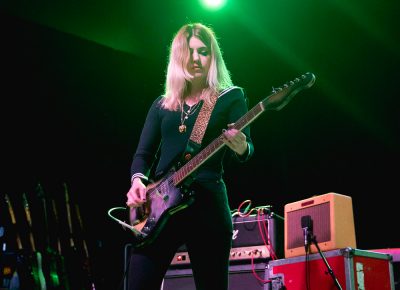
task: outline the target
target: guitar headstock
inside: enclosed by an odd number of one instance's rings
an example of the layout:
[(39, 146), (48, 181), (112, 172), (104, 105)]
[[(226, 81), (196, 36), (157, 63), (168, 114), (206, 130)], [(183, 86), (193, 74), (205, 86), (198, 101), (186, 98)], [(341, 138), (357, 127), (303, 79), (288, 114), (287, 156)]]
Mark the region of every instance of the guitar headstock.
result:
[(8, 207), (9, 212), (11, 220), (13, 224), (16, 224), (16, 221), (14, 212), (10, 198), (7, 193), (6, 195), (5, 193), (5, 200)]
[(45, 193), (42, 186), (40, 182), (39, 182), (36, 187), (35, 190), (37, 194), (38, 198), (43, 199), (45, 199)]
[(11, 206), (11, 202), (9, 197), (8, 194), (6, 194), (4, 195), (6, 203), (8, 206)]
[(22, 193), (22, 197), (23, 205), (24, 209), (28, 209), (29, 211), (29, 203), (25, 192)]
[(315, 74), (308, 72), (298, 77), (293, 80), (286, 83), (282, 86), (278, 88), (274, 88), (272, 94), (264, 100), (262, 102), (266, 110), (280, 110), (289, 103), (290, 100), (299, 92), (304, 89), (309, 88), (314, 84), (315, 80)]

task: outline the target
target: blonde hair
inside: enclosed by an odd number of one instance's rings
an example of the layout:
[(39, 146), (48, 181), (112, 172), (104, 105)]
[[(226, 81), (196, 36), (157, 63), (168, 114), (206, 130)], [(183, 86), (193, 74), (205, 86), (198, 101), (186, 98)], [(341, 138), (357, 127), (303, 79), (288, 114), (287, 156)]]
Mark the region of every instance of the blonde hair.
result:
[(210, 52), (211, 58), (210, 66), (206, 81), (207, 85), (202, 94), (202, 98), (205, 102), (209, 102), (212, 96), (217, 94), (222, 90), (233, 85), (230, 74), (226, 67), (216, 36), (212, 29), (200, 23), (193, 23), (182, 26), (178, 31), (174, 37), (171, 44), (169, 54), (169, 61), (167, 69), (165, 84), (165, 91), (161, 103), (163, 108), (170, 110), (178, 110), (183, 103), (185, 98), (190, 91), (190, 83), (191, 77), (186, 68), (190, 58), (189, 41), (192, 36), (199, 38), (206, 45)]

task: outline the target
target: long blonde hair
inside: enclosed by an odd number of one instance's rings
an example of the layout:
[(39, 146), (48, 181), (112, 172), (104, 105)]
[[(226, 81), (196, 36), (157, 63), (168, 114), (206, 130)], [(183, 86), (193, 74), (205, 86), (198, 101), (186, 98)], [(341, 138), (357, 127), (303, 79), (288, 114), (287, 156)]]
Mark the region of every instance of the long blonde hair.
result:
[(206, 81), (207, 85), (202, 94), (202, 98), (205, 102), (209, 102), (211, 97), (227, 87), (232, 86), (232, 82), (230, 74), (226, 67), (216, 36), (212, 29), (200, 23), (193, 23), (182, 26), (178, 31), (174, 37), (171, 44), (169, 54), (169, 60), (165, 83), (165, 91), (161, 103), (163, 108), (170, 110), (178, 110), (183, 103), (185, 98), (190, 91), (190, 83), (191, 77), (187, 70), (187, 64), (190, 58), (189, 41), (192, 36), (196, 36), (206, 45), (210, 52), (211, 56), (211, 61), (209, 70)]

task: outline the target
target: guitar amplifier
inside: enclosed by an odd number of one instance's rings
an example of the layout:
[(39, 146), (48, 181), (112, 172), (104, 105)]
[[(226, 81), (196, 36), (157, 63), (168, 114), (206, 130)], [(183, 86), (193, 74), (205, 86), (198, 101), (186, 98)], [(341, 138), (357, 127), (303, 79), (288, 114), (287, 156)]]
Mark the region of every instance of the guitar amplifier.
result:
[[(272, 212), (267, 213), (259, 215), (239, 216), (232, 217), (233, 224), (232, 247), (230, 257), (230, 262), (245, 262), (253, 259), (257, 260), (264, 259), (271, 259), (274, 255), (279, 256), (283, 255), (283, 231), (284, 225), (282, 217)], [(170, 266), (181, 265), (186, 265), (191, 263), (185, 245), (183, 246), (179, 248), (172, 261)]]
[[(356, 241), (352, 201), (352, 197), (341, 194), (331, 192), (324, 194), (315, 196), (285, 205), (285, 221), (284, 230), (285, 234), (284, 251), (285, 258), (305, 255), (304, 238), (301, 219), (308, 216), (312, 223), (313, 235), (315, 236), (322, 251), (326, 251), (348, 247), (356, 248)], [(318, 253), (318, 249), (312, 244), (310, 248), (311, 253)]]
[(252, 215), (245, 217), (236, 216), (232, 217), (233, 225), (232, 248), (260, 245), (264, 245), (266, 242), (272, 246), (276, 250), (279, 238), (276, 232), (281, 230), (281, 238), (283, 238), (283, 217), (280, 216), (272, 212), (260, 215)]

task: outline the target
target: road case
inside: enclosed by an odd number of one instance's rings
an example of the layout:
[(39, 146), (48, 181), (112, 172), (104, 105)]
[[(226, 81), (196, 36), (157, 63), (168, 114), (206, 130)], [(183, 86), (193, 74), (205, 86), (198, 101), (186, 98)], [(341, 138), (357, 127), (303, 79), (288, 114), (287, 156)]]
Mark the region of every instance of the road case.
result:
[[(392, 256), (388, 254), (352, 248), (349, 247), (340, 249), (323, 252), (323, 257), (319, 253), (284, 259), (270, 261), (267, 266), (266, 271), (266, 279), (271, 281), (265, 285), (264, 290), (276, 290), (280, 289), (295, 290), (332, 290), (336, 289), (351, 290), (394, 290), (394, 284), (392, 260)], [(339, 285), (335, 285), (335, 277)], [(329, 273), (333, 273), (334, 278)]]

